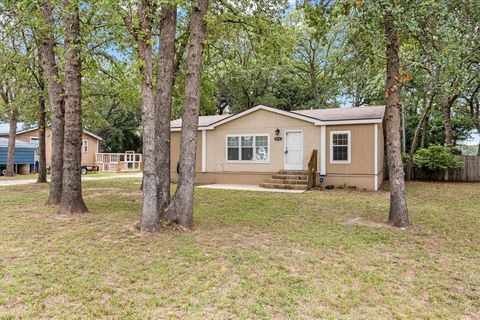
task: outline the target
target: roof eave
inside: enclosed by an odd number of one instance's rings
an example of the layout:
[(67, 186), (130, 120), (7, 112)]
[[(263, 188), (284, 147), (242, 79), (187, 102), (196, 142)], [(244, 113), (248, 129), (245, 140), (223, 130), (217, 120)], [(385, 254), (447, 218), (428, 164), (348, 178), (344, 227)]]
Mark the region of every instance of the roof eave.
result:
[[(91, 136), (101, 141), (103, 141), (103, 138), (100, 137), (84, 129), (83, 128), (82, 132)], [(21, 134), (33, 131), (39, 129), (38, 127), (32, 127), (32, 128), (20, 131), (19, 131), (15, 134)]]

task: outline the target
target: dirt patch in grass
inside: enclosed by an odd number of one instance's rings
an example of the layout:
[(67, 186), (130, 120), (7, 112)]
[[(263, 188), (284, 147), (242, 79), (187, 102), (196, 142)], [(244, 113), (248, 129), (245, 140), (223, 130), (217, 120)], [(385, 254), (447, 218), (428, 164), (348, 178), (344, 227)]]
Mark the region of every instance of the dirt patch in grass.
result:
[(141, 196), (142, 191), (138, 190), (129, 190), (114, 188), (107, 188), (110, 190), (98, 190), (99, 189), (97, 188), (93, 188), (97, 190), (90, 190), (86, 189), (89, 191), (95, 191), (91, 193), (89, 192), (84, 195), (83, 196), (84, 199), (90, 199), (108, 197), (127, 197), (125, 198), (137, 197)]
[(396, 228), (384, 221), (372, 218), (368, 218), (357, 216), (358, 217), (351, 218), (347, 220), (347, 224), (354, 224), (359, 225), (376, 228), (387, 228), (396, 229)]

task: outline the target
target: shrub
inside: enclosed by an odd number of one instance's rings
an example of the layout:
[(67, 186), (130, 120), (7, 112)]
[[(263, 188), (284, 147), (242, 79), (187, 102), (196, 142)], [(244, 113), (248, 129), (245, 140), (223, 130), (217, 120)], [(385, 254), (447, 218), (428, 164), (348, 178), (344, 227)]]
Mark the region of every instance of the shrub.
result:
[(462, 164), (458, 157), (454, 155), (454, 148), (437, 145), (431, 145), (426, 149), (424, 148), (417, 150), (414, 156), (414, 163), (415, 167), (419, 168), (426, 169), (432, 172), (437, 172), (447, 170), (457, 170), (461, 168)]

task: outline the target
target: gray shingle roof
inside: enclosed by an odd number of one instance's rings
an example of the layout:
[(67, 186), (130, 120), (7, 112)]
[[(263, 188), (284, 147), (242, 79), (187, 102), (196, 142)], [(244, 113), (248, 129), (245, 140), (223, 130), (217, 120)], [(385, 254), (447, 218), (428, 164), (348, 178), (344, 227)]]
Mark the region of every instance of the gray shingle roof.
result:
[[(326, 121), (358, 120), (381, 119), (383, 118), (385, 110), (385, 106), (366, 106), (364, 107), (359, 107), (323, 109), (316, 109), (292, 111), (292, 115), (299, 115), (311, 118), (315, 120)], [(215, 115), (211, 116), (199, 116), (199, 128), (203, 127), (207, 127), (227, 118), (234, 115)], [(181, 128), (182, 122), (180, 118), (175, 120), (171, 121), (171, 128)]]
[(384, 117), (385, 106), (364, 106), (366, 107), (361, 107), (322, 109), (300, 110), (293, 112), (295, 113), (307, 116), (318, 120), (325, 121), (355, 120), (380, 119)]
[[(0, 136), (8, 136), (10, 127), (9, 123), (0, 123)], [(17, 132), (22, 131), (27, 129), (27, 127), (26, 123), (22, 122), (18, 122), (17, 125)]]
[[(18, 148), (36, 149), (38, 148), (34, 145), (18, 140), (16, 140), (15, 143), (15, 147)], [(0, 147), (3, 148), (7, 148), (8, 146), (8, 138), (0, 138)]]
[[(38, 125), (26, 125), (26, 123), (22, 122), (18, 122), (17, 125), (17, 133), (22, 133), (24, 132), (38, 129)], [(0, 136), (3, 137), (8, 137), (9, 133), (9, 129), (10, 127), (9, 123), (0, 123)], [(83, 132), (99, 140), (103, 140), (102, 138), (92, 132), (88, 130), (84, 129)]]
[[(199, 119), (199, 127), (203, 127), (208, 126), (214, 123), (224, 119), (232, 115), (212, 115), (210, 116), (200, 116)], [(171, 128), (181, 128), (182, 123), (182, 119), (178, 119), (171, 121)]]

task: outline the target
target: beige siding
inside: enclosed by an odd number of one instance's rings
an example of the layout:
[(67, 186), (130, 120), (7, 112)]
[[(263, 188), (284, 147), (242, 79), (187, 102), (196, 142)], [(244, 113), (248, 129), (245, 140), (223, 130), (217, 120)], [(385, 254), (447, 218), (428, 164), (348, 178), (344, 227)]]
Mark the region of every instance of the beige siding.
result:
[[(320, 128), (315, 126), (311, 123), (263, 110), (259, 110), (228, 123), (222, 125), (211, 131), (207, 131), (207, 172), (276, 172), (284, 168), (284, 152), (285, 130), (298, 130), (303, 132), (303, 165), (305, 169), (313, 149), (319, 149), (320, 143)], [(269, 134), (270, 138), (269, 144), (270, 150), (270, 162), (266, 163), (230, 162), (226, 161), (226, 137), (231, 134)], [(275, 130), (280, 128), (281, 141), (275, 141)]]
[[(284, 169), (285, 130), (298, 130), (303, 132), (303, 169), (306, 169), (313, 149), (321, 150), (321, 128), (309, 122), (264, 110), (257, 111), (221, 125), (212, 130), (206, 130), (207, 143), (206, 148), (206, 173), (202, 173), (202, 135), (200, 131), (197, 136), (198, 142), (196, 168), (197, 176), (196, 183), (224, 183), (259, 184), (275, 172)], [(383, 132), (382, 125), (378, 124), (378, 173), (374, 170), (375, 148), (375, 124), (361, 124), (357, 125), (332, 125), (326, 126), (326, 178), (323, 186), (330, 184), (337, 185), (346, 184), (360, 189), (375, 190), (375, 174), (378, 174), (378, 186), (381, 182), (383, 167)], [(269, 134), (270, 161), (266, 163), (230, 162), (226, 160), (226, 136), (237, 134)], [(330, 131), (351, 131), (351, 164), (332, 164), (330, 160)], [(181, 132), (172, 132), (172, 162), (171, 166), (172, 178), (176, 182), (176, 168), (179, 158), (180, 138)], [(274, 141), (276, 128), (280, 129), (281, 141)], [(318, 169), (320, 170), (321, 154), (318, 158)]]
[[(180, 154), (180, 150), (181, 132), (172, 132), (171, 135), (171, 172), (176, 174), (177, 165), (179, 161)], [(197, 132), (197, 146), (195, 172), (201, 172), (201, 161), (202, 153), (201, 155), (202, 147), (202, 143), (201, 132)]]
[[(95, 156), (98, 151), (99, 145), (99, 140), (87, 134), (83, 133), (82, 138), (82, 144), (84, 139), (88, 141), (88, 152), (83, 152), (83, 146), (82, 149), (82, 165), (91, 166), (96, 164), (96, 160)], [(47, 168), (51, 165), (52, 139), (52, 133), (50, 128), (46, 128), (46, 152)], [(39, 137), (39, 129), (23, 133), (17, 135), (17, 139), (30, 143), (30, 137)]]
[[(341, 185), (354, 186), (360, 189), (375, 190), (375, 174), (381, 171), (382, 163), (379, 155), (377, 172), (375, 172), (375, 124), (359, 124), (357, 125), (341, 125), (327, 126), (326, 131), (327, 135), (326, 144), (326, 162), (327, 174), (324, 185)], [(331, 131), (349, 131), (351, 136), (351, 162), (348, 164), (332, 163), (331, 158)], [(379, 124), (378, 139), (382, 138), (381, 124)], [(379, 154), (381, 146), (378, 146)], [(383, 178), (377, 177), (378, 181)]]
[(383, 130), (383, 126), (382, 124), (378, 124), (378, 131), (379, 129), (378, 136), (378, 188), (380, 188), (383, 182), (384, 174), (384, 141)]
[[(327, 154), (326, 160), (327, 174), (367, 174), (374, 175), (374, 124), (364, 124), (362, 125), (351, 125), (331, 126), (327, 126), (327, 140), (326, 138), (327, 146), (326, 150)], [(331, 149), (330, 133), (333, 131), (351, 131), (351, 164), (346, 164), (330, 163)]]

